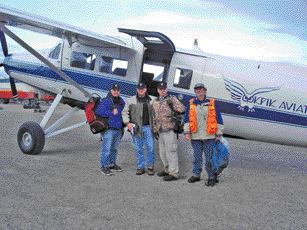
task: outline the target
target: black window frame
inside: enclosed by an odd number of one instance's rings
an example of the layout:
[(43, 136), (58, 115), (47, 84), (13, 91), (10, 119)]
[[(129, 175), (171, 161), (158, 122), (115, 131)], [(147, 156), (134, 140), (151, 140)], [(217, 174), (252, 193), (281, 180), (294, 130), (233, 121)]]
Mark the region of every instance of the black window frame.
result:
[[(174, 87), (178, 88), (185, 89), (189, 90), (190, 89), (193, 75), (193, 71), (192, 69), (188, 69), (179, 67), (176, 67), (174, 80), (173, 85)], [(177, 70), (180, 70), (180, 75), (178, 81), (177, 85), (176, 83), (175, 85), (176, 75)], [(185, 71), (189, 73), (185, 74), (184, 73)], [(185, 80), (182, 80), (183, 79)]]
[(49, 58), (57, 60), (59, 58), (61, 51), (62, 45), (61, 43), (59, 44), (50, 52), (48, 56)]

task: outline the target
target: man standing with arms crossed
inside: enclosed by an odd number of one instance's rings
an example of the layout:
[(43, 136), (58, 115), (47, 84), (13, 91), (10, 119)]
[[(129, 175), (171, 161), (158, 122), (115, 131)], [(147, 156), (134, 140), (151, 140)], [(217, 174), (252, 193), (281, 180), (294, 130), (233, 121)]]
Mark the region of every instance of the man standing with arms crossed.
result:
[(157, 175), (163, 178), (164, 181), (168, 181), (177, 180), (178, 176), (179, 168), (178, 163), (177, 142), (176, 133), (174, 133), (175, 123), (172, 118), (173, 109), (174, 110), (179, 113), (183, 113), (185, 111), (185, 107), (176, 97), (172, 97), (167, 94), (167, 87), (166, 83), (162, 82), (158, 85), (158, 92), (159, 96), (153, 103), (154, 115), (153, 119), (154, 123), (154, 133), (155, 137), (159, 142), (159, 149), (160, 157), (165, 168)]

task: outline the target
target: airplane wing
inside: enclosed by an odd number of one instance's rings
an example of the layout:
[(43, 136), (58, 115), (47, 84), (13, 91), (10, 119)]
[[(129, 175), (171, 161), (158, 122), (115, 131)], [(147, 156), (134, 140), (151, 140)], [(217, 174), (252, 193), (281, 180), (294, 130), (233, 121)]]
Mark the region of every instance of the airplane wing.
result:
[(70, 42), (78, 41), (80, 43), (91, 46), (123, 47), (133, 49), (130, 45), (119, 39), (111, 36), (97, 34), (93, 32), (87, 31), (80, 28), (76, 27), (43, 17), (41, 17), (24, 12), (14, 9), (5, 7), (0, 5), (0, 25), (12, 26), (15, 27), (40, 33), (49, 35), (57, 37), (62, 39), (66, 39)]

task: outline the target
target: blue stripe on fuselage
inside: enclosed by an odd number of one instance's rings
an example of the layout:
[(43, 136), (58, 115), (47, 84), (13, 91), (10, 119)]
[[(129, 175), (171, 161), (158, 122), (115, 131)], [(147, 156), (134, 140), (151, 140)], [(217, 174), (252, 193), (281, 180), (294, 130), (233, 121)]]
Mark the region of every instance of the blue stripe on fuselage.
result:
[[(258, 107), (255, 107), (255, 112), (243, 111), (237, 108), (240, 105), (237, 103), (221, 100), (217, 98), (220, 108), (221, 112), (226, 115), (256, 120), (260, 120), (270, 122), (302, 127), (307, 128), (307, 118), (303, 116), (266, 109)], [(110, 87), (115, 83), (119, 83), (121, 87), (121, 93), (124, 95), (131, 96), (135, 94), (136, 90), (136, 82), (131, 82), (114, 78), (107, 76), (103, 76), (90, 73), (81, 72), (81, 71), (64, 70), (64, 72), (76, 82), (84, 87), (100, 91), (109, 91)], [(64, 83), (67, 81), (64, 80), (48, 67), (44, 67), (40, 65), (10, 61), (9, 66), (6, 62), (5, 69), (11, 71), (16, 71), (28, 74), (35, 75), (35, 77), (40, 77), (51, 80), (56, 80)], [(187, 104), (191, 97), (193, 97), (192, 93), (186, 94), (180, 93), (176, 91), (169, 90), (169, 93), (174, 95), (183, 94), (183, 99)]]

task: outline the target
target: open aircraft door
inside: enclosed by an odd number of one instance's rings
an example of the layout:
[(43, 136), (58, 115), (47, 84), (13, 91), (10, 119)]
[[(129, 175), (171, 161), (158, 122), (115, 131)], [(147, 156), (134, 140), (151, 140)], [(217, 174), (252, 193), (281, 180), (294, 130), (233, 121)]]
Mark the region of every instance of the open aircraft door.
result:
[(157, 85), (161, 82), (167, 82), (168, 73), (171, 60), (175, 51), (176, 51), (175, 46), (169, 38), (163, 34), (158, 32), (145, 31), (119, 28), (119, 32), (122, 32), (134, 37), (140, 41), (144, 46), (145, 50), (143, 58), (142, 68), (140, 76), (139, 81), (144, 83), (148, 86), (148, 90), (149, 94), (157, 96)]

